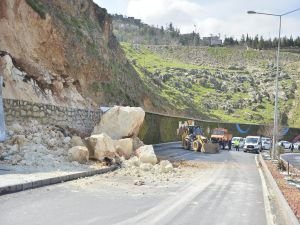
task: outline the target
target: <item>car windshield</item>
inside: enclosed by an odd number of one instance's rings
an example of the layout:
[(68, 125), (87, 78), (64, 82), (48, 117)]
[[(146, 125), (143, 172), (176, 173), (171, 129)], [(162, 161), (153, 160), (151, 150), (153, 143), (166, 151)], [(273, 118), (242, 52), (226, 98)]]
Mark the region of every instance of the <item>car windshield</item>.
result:
[(246, 138), (246, 142), (248, 143), (255, 144), (258, 142), (258, 138)]
[(213, 133), (213, 135), (224, 135), (225, 132), (222, 130), (214, 130)]

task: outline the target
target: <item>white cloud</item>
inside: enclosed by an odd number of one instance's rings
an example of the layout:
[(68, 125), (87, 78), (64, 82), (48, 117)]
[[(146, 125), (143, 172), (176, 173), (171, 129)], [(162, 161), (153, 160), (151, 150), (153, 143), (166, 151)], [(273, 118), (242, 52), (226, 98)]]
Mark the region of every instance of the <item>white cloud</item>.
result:
[[(171, 22), (184, 33), (192, 32), (195, 28), (199, 31), (201, 36), (221, 33), (222, 35), (239, 37), (243, 34), (249, 33), (252, 37), (257, 34), (266, 37), (274, 37), (278, 35), (278, 27), (279, 19), (274, 17), (258, 15), (249, 15), (245, 12), (249, 10), (255, 10), (264, 12), (281, 13), (300, 7), (299, 0), (225, 0), (93, 0), (102, 7), (106, 7), (110, 13), (120, 13), (129, 16), (133, 16), (140, 19), (147, 24), (154, 25), (165, 26)], [(299, 24), (300, 16), (300, 10), (290, 15), (283, 17), (282, 26), (283, 35), (287, 35), (300, 36)]]
[[(171, 22), (176, 26), (180, 28), (181, 32), (186, 33), (195, 30), (194, 25), (197, 25), (197, 30), (199, 30), (201, 36), (205, 35), (221, 33), (223, 35), (239, 37), (243, 34), (249, 33), (252, 36), (256, 34), (266, 36), (264, 37), (277, 36), (279, 19), (274, 17), (258, 15), (248, 15), (246, 10), (258, 10), (266, 12), (268, 8), (269, 12), (280, 13), (283, 11), (278, 9), (287, 9), (287, 11), (293, 7), (297, 0), (287, 0), (283, 2), (271, 0), (254, 0), (250, 1), (242, 0), (224, 0), (220, 1), (198, 0), (129, 0), (127, 11), (127, 15), (136, 17), (151, 25), (165, 25)], [(297, 16), (291, 16), (283, 17), (283, 34), (296, 36), (300, 35)], [(298, 13), (300, 15), (300, 10)]]

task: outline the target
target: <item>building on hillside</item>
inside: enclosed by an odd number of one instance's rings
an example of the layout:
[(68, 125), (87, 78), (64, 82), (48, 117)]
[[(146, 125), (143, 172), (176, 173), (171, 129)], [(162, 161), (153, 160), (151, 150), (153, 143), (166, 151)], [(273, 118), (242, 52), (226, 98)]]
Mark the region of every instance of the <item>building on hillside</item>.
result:
[(203, 37), (203, 42), (205, 45), (214, 46), (220, 46), (222, 45), (222, 41), (219, 36), (211, 36), (209, 37)]

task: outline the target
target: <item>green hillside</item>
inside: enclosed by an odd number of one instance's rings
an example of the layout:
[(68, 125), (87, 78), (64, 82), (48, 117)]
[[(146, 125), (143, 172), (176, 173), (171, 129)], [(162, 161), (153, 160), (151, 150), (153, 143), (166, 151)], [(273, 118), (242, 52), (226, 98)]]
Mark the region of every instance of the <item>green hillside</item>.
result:
[[(271, 123), (273, 116), (274, 94), (274, 81), (276, 73), (275, 60), (275, 50), (264, 50), (260, 51), (237, 47), (202, 47), (180, 46), (136, 45), (125, 43), (121, 43), (122, 47), (131, 63), (138, 72), (145, 83), (153, 88), (155, 93), (161, 96), (164, 100), (177, 109), (177, 114), (188, 116), (193, 116), (198, 118), (209, 119), (233, 122), (256, 123)], [(281, 57), (282, 65), (280, 79), (280, 90), (279, 94), (280, 98), (280, 118), (282, 124), (288, 124), (291, 126), (300, 126), (299, 111), (300, 107), (299, 100), (299, 95), (297, 91), (300, 72), (300, 53), (282, 52)]]

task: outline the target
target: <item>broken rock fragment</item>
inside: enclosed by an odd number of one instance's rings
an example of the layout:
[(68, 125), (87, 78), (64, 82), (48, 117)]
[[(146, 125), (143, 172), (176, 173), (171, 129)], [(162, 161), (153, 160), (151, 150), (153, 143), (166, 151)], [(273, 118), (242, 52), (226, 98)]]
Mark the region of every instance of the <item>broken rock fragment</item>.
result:
[(90, 154), (90, 158), (93, 158), (99, 160), (104, 160), (105, 157), (111, 159), (116, 157), (116, 149), (114, 145), (114, 141), (105, 133), (101, 133), (103, 134), (93, 135), (85, 140), (87, 141), (87, 144), (88, 150)]
[(136, 154), (142, 163), (149, 163), (153, 165), (155, 165), (157, 162), (157, 158), (152, 145), (145, 145), (143, 146), (142, 146), (136, 150)]
[(167, 160), (162, 160), (160, 163), (160, 169), (162, 173), (168, 173), (172, 171), (173, 171), (173, 165)]
[(87, 148), (83, 146), (76, 146), (69, 149), (68, 154), (69, 160), (72, 161), (76, 161), (80, 163), (86, 163), (88, 161), (89, 157), (89, 153)]
[(72, 147), (77, 146), (85, 146), (81, 138), (82, 137), (77, 136), (73, 136), (70, 142), (70, 143)]
[(129, 159), (131, 156), (133, 152), (133, 140), (130, 138), (125, 138), (127, 139), (122, 139), (114, 141), (114, 145), (119, 156), (123, 156), (125, 159)]

